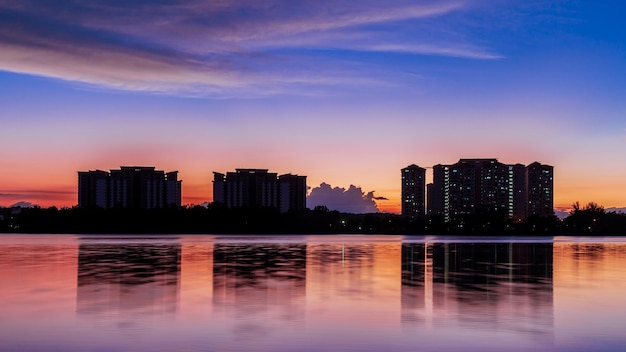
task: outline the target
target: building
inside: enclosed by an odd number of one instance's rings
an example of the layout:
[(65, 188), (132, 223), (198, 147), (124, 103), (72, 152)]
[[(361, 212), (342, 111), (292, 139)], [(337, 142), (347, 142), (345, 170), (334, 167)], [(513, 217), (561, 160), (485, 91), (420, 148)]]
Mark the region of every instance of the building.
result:
[(402, 185), (401, 193), (402, 201), (401, 207), (403, 216), (414, 218), (424, 217), (425, 213), (425, 207), (426, 203), (425, 194), (425, 183), (426, 169), (420, 167), (414, 164), (413, 164), (401, 169)]
[(271, 173), (266, 169), (236, 169), (236, 172), (227, 172), (226, 175), (220, 173), (214, 172), (213, 191), (214, 189), (214, 201), (222, 203), (230, 208), (241, 207), (245, 208), (256, 207), (279, 207), (278, 188), (278, 177), (276, 173)]
[(512, 188), (511, 192), (512, 196), (512, 213), (508, 214), (515, 222), (524, 221), (528, 216), (528, 184), (526, 167), (522, 164), (516, 164), (507, 166), (512, 170)]
[(287, 174), (279, 176), (279, 204), (281, 212), (296, 211), (302, 210), (306, 208), (306, 192), (307, 188), (306, 183), (306, 176), (294, 175), (290, 174)]
[(457, 163), (449, 165), (433, 165), (433, 183), (428, 185), (428, 214), (432, 215), (437, 214), (442, 215), (446, 221), (457, 220), (464, 215), (475, 214), (483, 212), (499, 212), (516, 221), (523, 221), (530, 215), (553, 215), (553, 167), (535, 162), (527, 167), (521, 164), (503, 164), (494, 159), (460, 159)]
[(147, 209), (177, 207), (181, 207), (181, 195), (182, 181), (178, 180), (178, 171), (166, 173), (153, 167), (123, 166), (118, 170), (112, 170), (108, 172), (100, 170), (84, 171), (78, 171), (78, 206), (85, 208), (114, 208)]
[(214, 171), (213, 190), (213, 201), (222, 203), (229, 208), (248, 208), (271, 207), (278, 208), (282, 212), (303, 210), (306, 206), (306, 176), (287, 174), (279, 176), (275, 173), (270, 172), (266, 169), (236, 169), (236, 172), (219, 173)]
[(526, 167), (527, 174), (528, 200), (527, 214), (529, 215), (550, 216), (554, 214), (553, 209), (554, 196), (553, 193), (553, 181), (554, 175), (553, 166), (545, 165), (535, 162)]
[(430, 198), (433, 202), (430, 213), (443, 215), (446, 222), (464, 215), (487, 211), (504, 212), (512, 217), (512, 208), (510, 180), (511, 176), (509, 168), (495, 159), (461, 159), (458, 163), (450, 165), (433, 165), (433, 185), (430, 190), (437, 195)]
[(427, 215), (443, 215), (445, 207), (444, 205), (445, 199), (444, 193), (445, 187), (445, 183), (442, 181), (445, 180), (445, 168), (437, 166), (433, 167), (433, 180), (436, 180), (438, 182), (429, 183), (427, 186)]
[(105, 208), (109, 208), (109, 202), (108, 197), (109, 189), (108, 185), (109, 181), (109, 173), (101, 170), (93, 170), (95, 171), (78, 172), (78, 203), (79, 207), (87, 207), (92, 208), (96, 207)]

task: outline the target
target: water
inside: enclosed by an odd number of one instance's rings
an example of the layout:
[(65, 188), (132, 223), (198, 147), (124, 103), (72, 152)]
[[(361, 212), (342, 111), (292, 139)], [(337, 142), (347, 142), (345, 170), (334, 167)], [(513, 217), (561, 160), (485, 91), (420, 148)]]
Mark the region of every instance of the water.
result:
[(374, 236), (132, 236), (0, 235), (0, 351), (353, 351), (486, 351), (560, 350), (565, 351), (624, 351), (626, 342), (626, 237), (596, 238), (477, 238)]

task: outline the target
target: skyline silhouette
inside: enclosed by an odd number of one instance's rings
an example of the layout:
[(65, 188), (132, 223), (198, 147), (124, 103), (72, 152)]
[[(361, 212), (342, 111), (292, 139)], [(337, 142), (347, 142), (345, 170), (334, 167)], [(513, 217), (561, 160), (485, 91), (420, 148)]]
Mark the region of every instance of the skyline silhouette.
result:
[[(121, 166), (119, 170), (112, 169), (108, 172), (100, 170), (78, 171), (78, 202), (70, 207), (105, 208), (159, 208), (206, 205), (213, 203), (208, 201), (201, 204), (181, 204), (182, 180), (178, 180), (178, 171), (165, 172), (153, 166)], [(414, 164), (402, 169), (401, 186), (403, 197), (400, 208), (409, 207), (408, 199), (421, 193), (419, 202), (411, 201), (410, 207), (396, 213), (406, 216), (414, 213), (419, 216), (430, 214), (443, 214), (443, 210), (435, 210), (443, 200), (428, 199), (431, 209), (427, 209), (427, 198), (440, 197), (444, 195), (436, 192), (433, 183), (426, 184), (426, 169), (439, 169), (457, 168), (465, 163), (495, 163), (512, 170), (521, 167), (518, 173), (527, 168), (525, 186), (520, 184), (521, 176), (517, 176), (518, 181), (513, 182), (512, 176), (500, 175), (501, 181), (495, 181), (510, 184), (508, 192), (519, 193), (533, 190), (534, 194), (528, 201), (529, 206), (536, 207), (541, 206), (535, 210), (529, 208), (523, 211), (546, 216), (556, 215), (560, 220), (566, 217), (581, 203), (577, 200), (568, 207), (554, 207), (554, 177), (553, 166), (534, 162), (525, 167), (523, 164), (507, 165), (500, 163), (494, 158), (479, 158), (477, 159), (461, 159), (455, 165), (444, 165), (438, 164), (431, 167), (422, 168)], [(390, 200), (382, 196), (374, 196), (374, 190), (366, 194), (360, 187), (350, 185), (349, 189), (334, 187), (324, 183), (314, 188), (306, 184), (306, 176), (270, 173), (278, 182), (282, 179), (286, 182), (289, 177), (289, 192), (301, 195), (289, 200), (287, 204), (298, 204), (295, 209), (288, 205), (278, 206), (282, 186), (277, 183), (274, 190), (276, 199), (266, 205), (278, 207), (283, 211), (308, 208), (313, 209), (318, 206), (346, 213), (358, 214), (381, 212), (377, 205), (376, 200)], [(220, 182), (218, 197), (224, 197), (222, 187), (226, 175), (213, 171), (213, 193), (215, 193), (216, 182)], [(0, 205), (0, 208), (22, 208), (41, 207), (41, 205), (22, 201), (6, 206)], [(242, 172), (255, 173), (267, 173), (268, 169), (244, 169), (238, 168), (236, 172), (227, 172), (230, 178)], [(607, 212), (626, 213), (626, 208), (606, 207), (600, 204)], [(521, 209), (518, 203), (527, 203), (523, 198), (507, 206), (513, 209)], [(516, 210), (507, 215), (520, 221), (528, 215), (512, 215)], [(442, 175), (433, 175), (439, 182), (443, 182)], [(411, 178), (406, 178), (409, 171), (413, 172)], [(473, 182), (479, 182), (478, 178), (472, 178)], [(470, 202), (466, 206), (478, 206)], [(224, 203), (223, 199), (212, 202)], [(477, 185), (477, 191), (483, 189)], [(599, 204), (594, 201), (587, 204)], [(229, 205), (236, 207), (242, 206), (233, 204)], [(546, 191), (547, 198), (543, 198)]]

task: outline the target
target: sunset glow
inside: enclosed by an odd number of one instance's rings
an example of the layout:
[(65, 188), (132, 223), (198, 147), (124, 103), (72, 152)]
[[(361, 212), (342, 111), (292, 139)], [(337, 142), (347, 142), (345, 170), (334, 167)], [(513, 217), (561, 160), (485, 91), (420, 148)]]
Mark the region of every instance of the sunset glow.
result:
[(554, 207), (567, 208), (574, 202), (596, 202), (606, 207), (626, 207), (626, 163), (623, 154), (626, 149), (626, 52), (625, 3), (621, 1), (589, 2), (563, 2), (405, 1), (304, 1), (295, 6), (288, 0), (253, 3), (240, 1), (216, 2), (71, 2), (45, 6), (31, 0), (3, 2), (0, 6), (0, 124), (0, 140), (4, 148), (0, 160), (0, 207), (24, 202), (45, 206), (70, 207), (77, 204), (77, 170), (111, 170), (124, 166), (154, 166), (160, 170), (180, 172), (183, 205), (213, 201), (212, 172), (252, 167), (307, 176), (307, 186), (360, 187), (364, 193), (374, 191), (379, 211), (400, 212), (400, 169), (411, 164), (429, 168), (436, 164), (451, 164), (462, 158), (495, 158), (506, 164), (538, 162), (554, 166)]

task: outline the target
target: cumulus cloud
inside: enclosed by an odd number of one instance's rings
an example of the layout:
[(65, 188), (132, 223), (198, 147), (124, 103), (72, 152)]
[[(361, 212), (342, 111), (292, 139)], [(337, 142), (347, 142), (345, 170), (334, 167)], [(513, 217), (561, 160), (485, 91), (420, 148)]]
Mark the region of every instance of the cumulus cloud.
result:
[(310, 209), (316, 206), (325, 206), (329, 209), (349, 213), (373, 213), (379, 211), (375, 202), (374, 191), (366, 193), (359, 187), (352, 185), (347, 189), (339, 187), (333, 187), (326, 183), (321, 183), (320, 186), (313, 188), (307, 198), (307, 205)]
[(291, 0), (248, 1), (236, 0), (202, 1), (198, 0), (126, 1), (95, 0), (89, 1), (70, 0), (62, 1), (8, 0), (0, 3), (0, 70), (44, 76), (126, 90), (165, 92), (185, 92), (222, 95), (248, 89), (266, 92), (295, 85), (363, 84), (362, 75), (348, 73), (353, 63), (339, 63), (331, 57), (304, 54), (300, 49), (313, 50), (333, 48), (342, 50), (396, 52), (461, 57), (475, 59), (492, 59), (500, 57), (473, 44), (450, 39), (442, 40), (427, 39), (426, 35), (398, 36), (397, 23), (438, 18), (463, 8), (463, 1), (435, 1), (391, 0), (387, 1), (303, 0), (295, 2)]

